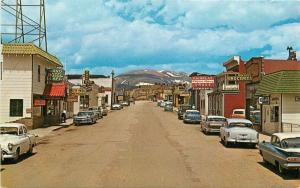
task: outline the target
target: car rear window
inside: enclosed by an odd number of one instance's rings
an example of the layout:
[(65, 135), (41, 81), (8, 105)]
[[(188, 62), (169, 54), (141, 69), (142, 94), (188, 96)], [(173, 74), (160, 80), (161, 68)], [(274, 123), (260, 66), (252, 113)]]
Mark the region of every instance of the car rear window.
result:
[(208, 121), (224, 121), (225, 123), (226, 119), (224, 118), (208, 118)]
[(250, 127), (253, 125), (249, 123), (235, 122), (234, 123), (230, 123), (229, 126), (230, 127)]
[(234, 114), (244, 114), (244, 111), (234, 111)]
[(300, 137), (296, 137), (298, 138), (289, 138), (282, 140), (282, 147), (285, 148), (300, 148)]

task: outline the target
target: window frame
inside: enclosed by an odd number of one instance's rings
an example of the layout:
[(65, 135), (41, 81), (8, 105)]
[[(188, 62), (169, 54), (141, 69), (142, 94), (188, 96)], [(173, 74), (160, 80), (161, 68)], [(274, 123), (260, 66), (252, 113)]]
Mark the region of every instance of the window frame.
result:
[[(12, 117), (23, 117), (23, 113), (24, 101), (23, 99), (10, 99), (9, 108), (9, 116)], [(11, 106), (13, 105), (16, 105), (16, 107)], [(21, 103), (19, 104), (18, 104), (19, 101)], [(19, 106), (20, 104), (21, 104), (20, 108)], [(19, 107), (19, 109), (17, 108)]]

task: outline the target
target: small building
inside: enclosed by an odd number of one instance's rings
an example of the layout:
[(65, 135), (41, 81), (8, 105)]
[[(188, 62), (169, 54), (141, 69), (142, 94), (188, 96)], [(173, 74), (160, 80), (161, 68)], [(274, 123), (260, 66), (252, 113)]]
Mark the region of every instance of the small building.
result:
[(189, 104), (190, 102), (190, 92), (188, 90), (187, 86), (184, 84), (180, 84), (175, 86), (174, 85), (173, 98), (172, 96), (173, 100), (173, 103), (174, 107), (177, 107), (182, 104)]
[(226, 71), (217, 75), (215, 79), (215, 87), (211, 93), (208, 93), (208, 111), (209, 115), (222, 115), (220, 116), (230, 117), (234, 109), (245, 109), (245, 84), (244, 79), (249, 80), (245, 74), (245, 68), (244, 61), (241, 60), (240, 56), (235, 56), (230, 59), (223, 64), (226, 69)]
[[(256, 94), (257, 88), (263, 77), (265, 75), (284, 70), (300, 70), (300, 61), (292, 60), (284, 60), (266, 59), (262, 57), (253, 57), (245, 64), (246, 72), (246, 74), (250, 75), (252, 79), (246, 82), (246, 118), (250, 120), (250, 111), (261, 111), (260, 106), (258, 99), (258, 97)], [(258, 130), (261, 130), (261, 123), (258, 128)]]
[(285, 71), (280, 71), (263, 76), (255, 95), (259, 97), (262, 102), (262, 132), (269, 134), (277, 132), (281, 132), (300, 131), (300, 74), (300, 70), (287, 70)]
[[(87, 74), (89, 78), (86, 78), (86, 80), (89, 80), (101, 88), (99, 93), (101, 93), (101, 95), (97, 96), (102, 104), (104, 103), (109, 106), (111, 105), (112, 87), (112, 79), (110, 76), (100, 75), (92, 75), (94, 74), (89, 75), (89, 73)], [(81, 75), (77, 74), (69, 74), (68, 76), (67, 74), (68, 81), (77, 86), (84, 85), (85, 75), (86, 74)], [(102, 100), (103, 99), (105, 100)]]
[(199, 111), (201, 115), (208, 115), (208, 94), (212, 92), (215, 87), (215, 75), (202, 74), (194, 72), (190, 76), (192, 80), (191, 97), (191, 104), (195, 106), (195, 108)]
[(1, 100), (0, 105), (0, 123), (7, 122), (20, 122), (25, 124), (30, 129), (41, 127), (47, 124), (52, 125), (46, 120), (54, 119), (50, 117), (55, 117), (59, 119), (61, 111), (62, 111), (66, 88), (64, 84), (61, 80), (55, 84), (50, 82), (48, 79), (49, 74), (46, 74), (51, 70), (55, 70), (58, 68), (63, 73), (62, 65), (56, 57), (44, 51), (33, 44), (3, 44), (2, 54), (3, 56), (3, 60), (0, 65), (0, 96)]

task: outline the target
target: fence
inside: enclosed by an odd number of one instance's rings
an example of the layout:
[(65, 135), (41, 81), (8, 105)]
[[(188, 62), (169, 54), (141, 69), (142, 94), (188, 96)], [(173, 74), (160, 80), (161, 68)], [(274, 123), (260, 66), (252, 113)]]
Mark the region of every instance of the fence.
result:
[(290, 123), (288, 123), (282, 122), (281, 127), (281, 132), (300, 132), (300, 124)]

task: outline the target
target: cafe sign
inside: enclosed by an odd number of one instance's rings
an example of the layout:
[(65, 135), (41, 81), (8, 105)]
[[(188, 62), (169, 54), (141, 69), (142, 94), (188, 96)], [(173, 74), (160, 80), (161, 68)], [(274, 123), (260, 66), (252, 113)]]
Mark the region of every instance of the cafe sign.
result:
[(46, 104), (46, 100), (42, 99), (35, 99), (34, 102), (34, 106), (45, 106)]
[(65, 73), (64, 69), (60, 68), (56, 68), (52, 69), (47, 69), (47, 81), (50, 82), (59, 82), (63, 81), (65, 74)]
[(238, 75), (233, 75), (227, 76), (227, 80), (232, 81), (251, 81), (252, 79), (251, 75), (245, 74), (236, 74)]

